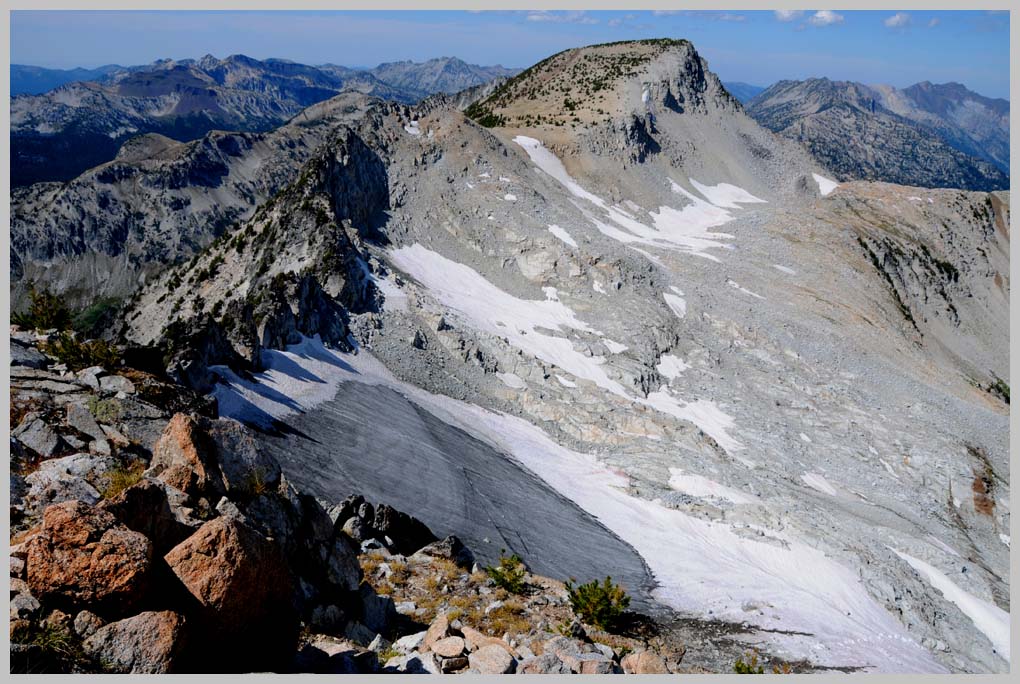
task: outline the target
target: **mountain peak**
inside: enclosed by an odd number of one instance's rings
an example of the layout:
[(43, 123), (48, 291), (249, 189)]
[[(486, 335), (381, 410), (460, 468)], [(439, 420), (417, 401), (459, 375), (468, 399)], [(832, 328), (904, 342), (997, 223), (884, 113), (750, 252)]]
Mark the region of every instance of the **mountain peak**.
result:
[(704, 108), (705, 93), (718, 94), (727, 100), (733, 101), (688, 40), (663, 38), (613, 42), (565, 50), (538, 63), (510, 79), (491, 94), (465, 111), (469, 116), (484, 125), (510, 127), (555, 126), (584, 126), (601, 122), (637, 111), (643, 111), (657, 102), (667, 108), (678, 112)]

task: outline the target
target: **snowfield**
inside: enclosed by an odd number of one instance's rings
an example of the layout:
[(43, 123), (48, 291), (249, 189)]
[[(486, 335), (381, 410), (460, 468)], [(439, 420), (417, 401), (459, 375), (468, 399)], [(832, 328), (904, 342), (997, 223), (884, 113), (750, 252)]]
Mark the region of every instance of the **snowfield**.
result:
[[(572, 310), (546, 291), (547, 300), (521, 300), (499, 289), (470, 267), (453, 261), (416, 243), (390, 251), (390, 257), (393, 264), (420, 282), (445, 307), (473, 328), (506, 340), (513, 346), (580, 379), (587, 380), (614, 395), (694, 424), (728, 451), (741, 450), (742, 444), (730, 434), (735, 426), (733, 419), (712, 402), (704, 399), (688, 402), (663, 388), (645, 398), (633, 396), (606, 372), (604, 356), (589, 356), (575, 349), (570, 338), (551, 335), (544, 331), (567, 333), (572, 330), (601, 334), (578, 318)], [(679, 296), (665, 293), (666, 300), (676, 312), (682, 300)]]
[[(242, 420), (267, 421), (305, 410), (332, 397), (339, 382), (357, 382), (388, 386), (433, 413), (438, 418), (503, 451), (596, 518), (638, 551), (648, 564), (659, 586), (653, 593), (660, 600), (678, 610), (751, 625), (767, 630), (759, 635), (775, 653), (787, 659), (806, 658), (819, 665), (865, 667), (870, 671), (907, 672), (946, 672), (928, 652), (910, 638), (900, 623), (870, 597), (855, 573), (813, 548), (788, 535), (748, 538), (727, 524), (699, 519), (627, 493), (628, 479), (602, 465), (594, 456), (573, 451), (556, 444), (543, 431), (525, 420), (428, 392), (397, 379), (369, 353), (345, 354), (331, 351), (316, 340), (306, 340), (283, 351), (265, 351), (268, 370), (249, 381), (223, 370), (227, 384), (218, 385), (214, 394), (220, 402), (221, 413)], [(711, 483), (680, 473), (675, 481), (683, 487), (715, 488)]]
[(682, 251), (714, 261), (720, 260), (715, 255), (708, 253), (709, 249), (730, 247), (724, 240), (732, 239), (733, 235), (709, 231), (732, 220), (733, 216), (727, 209), (738, 209), (738, 203), (759, 203), (764, 201), (736, 186), (724, 183), (714, 186), (705, 186), (691, 179), (692, 185), (710, 199), (701, 199), (669, 179), (673, 191), (687, 200), (687, 204), (679, 209), (665, 205), (647, 215), (652, 219), (651, 225), (636, 218), (640, 212), (613, 205), (587, 190), (571, 177), (560, 160), (538, 140), (527, 136), (516, 136), (513, 141), (521, 146), (538, 169), (558, 182), (575, 198), (587, 201), (604, 214), (600, 217), (586, 208), (581, 209), (601, 233), (622, 243), (638, 243)]

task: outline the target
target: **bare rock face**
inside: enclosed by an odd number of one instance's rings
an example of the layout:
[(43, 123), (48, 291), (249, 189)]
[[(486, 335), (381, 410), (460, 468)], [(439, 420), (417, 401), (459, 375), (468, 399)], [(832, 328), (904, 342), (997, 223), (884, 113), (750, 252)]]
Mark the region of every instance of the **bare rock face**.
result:
[(27, 580), (33, 594), (43, 601), (58, 605), (86, 605), (114, 614), (126, 614), (142, 599), (149, 584), (152, 555), (152, 545), (146, 537), (125, 527), (110, 513), (77, 501), (69, 501), (51, 506), (44, 511), (41, 531), (27, 542)]
[(205, 433), (200, 428), (196, 419), (185, 414), (177, 414), (169, 422), (153, 451), (153, 458), (150, 464), (150, 472), (162, 481), (175, 488), (189, 493), (222, 488), (213, 456), (212, 444)]
[(149, 611), (101, 627), (84, 641), (83, 648), (88, 654), (104, 663), (107, 671), (125, 674), (165, 674), (174, 672), (184, 645), (185, 619), (173, 611)]
[[(298, 623), (290, 601), (295, 591), (286, 560), (275, 545), (235, 519), (218, 518), (204, 524), (197, 532), (169, 552), (164, 558), (171, 570), (200, 605), (202, 641), (210, 649), (215, 642), (218, 650), (225, 643), (246, 647), (237, 651), (237, 662), (230, 656), (218, 659), (216, 667), (225, 669), (269, 667), (294, 649)], [(199, 645), (199, 653), (206, 648)]]

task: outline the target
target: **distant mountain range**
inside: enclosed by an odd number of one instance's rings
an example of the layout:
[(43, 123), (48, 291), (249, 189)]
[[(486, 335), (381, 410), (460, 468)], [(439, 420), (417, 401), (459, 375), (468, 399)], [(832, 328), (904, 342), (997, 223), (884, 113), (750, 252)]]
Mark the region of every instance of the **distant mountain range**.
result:
[(766, 87), (754, 85), (742, 82), (722, 82), (727, 91), (743, 104), (745, 104), (750, 100), (762, 92), (766, 90)]
[(1009, 101), (980, 96), (958, 83), (936, 84), (925, 82), (902, 89), (818, 78), (801, 81), (780, 81), (746, 103), (747, 112), (768, 129), (801, 142), (842, 180), (878, 180), (908, 185), (983, 190), (1009, 189)]
[(364, 71), (335, 65), (309, 66), (279, 59), (257, 60), (238, 54), (221, 60), (209, 55), (197, 60), (161, 60), (146, 66), (126, 67), (112, 65), (93, 70), (78, 69), (63, 71), (16, 65), (11, 68), (12, 83), (17, 82), (17, 92), (42, 94), (16, 94), (11, 101), (12, 186), (44, 181), (64, 181), (113, 158), (126, 138), (145, 133), (158, 133), (180, 141), (193, 140), (215, 129), (255, 132), (274, 129), (306, 107), (345, 92), (354, 91), (408, 104), (437, 92), (451, 93), (517, 72), (511, 68), (476, 66), (448, 56), (421, 63), (395, 62)]

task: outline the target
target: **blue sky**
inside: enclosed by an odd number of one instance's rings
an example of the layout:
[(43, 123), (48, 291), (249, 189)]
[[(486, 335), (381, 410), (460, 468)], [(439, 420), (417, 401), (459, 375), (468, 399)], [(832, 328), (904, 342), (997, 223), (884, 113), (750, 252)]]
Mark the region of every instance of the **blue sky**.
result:
[(379, 62), (452, 55), (475, 63), (525, 67), (561, 49), (594, 43), (645, 37), (682, 37), (691, 40), (722, 79), (766, 85), (781, 79), (817, 76), (905, 86), (925, 79), (934, 82), (959, 81), (983, 95), (1009, 97), (1009, 15), (1001, 12), (969, 11), (826, 11), (780, 12), (765, 11), (632, 11), (551, 12), (493, 11), (201, 12), (197, 11), (143, 12), (18, 11), (11, 14), (11, 61), (63, 69), (112, 63), (125, 65), (147, 63), (162, 57), (180, 58), (241, 53), (257, 58), (280, 57), (311, 64), (331, 63), (372, 67)]

